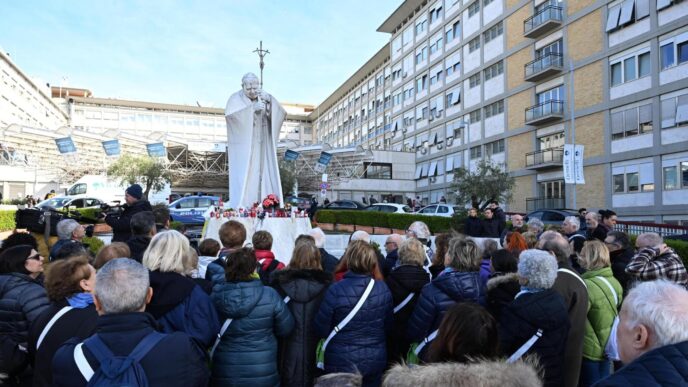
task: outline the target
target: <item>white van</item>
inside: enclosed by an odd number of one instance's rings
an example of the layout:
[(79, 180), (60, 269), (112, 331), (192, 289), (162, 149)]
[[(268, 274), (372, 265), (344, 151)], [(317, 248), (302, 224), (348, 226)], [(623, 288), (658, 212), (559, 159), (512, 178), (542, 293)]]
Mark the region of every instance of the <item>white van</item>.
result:
[[(102, 175), (85, 175), (67, 189), (67, 196), (87, 196), (97, 198), (105, 202), (110, 203), (118, 201), (123, 205), (125, 202), (124, 193), (127, 187), (127, 184), (121, 184), (119, 180), (112, 179)], [(151, 204), (163, 203), (167, 204), (168, 198), (171, 192), (170, 185), (166, 184), (162, 190), (150, 193), (148, 199)]]

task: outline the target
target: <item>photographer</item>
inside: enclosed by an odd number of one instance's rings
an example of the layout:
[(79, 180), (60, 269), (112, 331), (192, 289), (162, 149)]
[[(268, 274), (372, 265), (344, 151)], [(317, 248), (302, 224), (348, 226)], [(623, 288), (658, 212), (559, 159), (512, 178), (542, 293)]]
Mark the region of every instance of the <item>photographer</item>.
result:
[(138, 184), (133, 184), (125, 190), (125, 198), (126, 204), (122, 206), (123, 211), (118, 215), (107, 215), (106, 213), (105, 221), (113, 230), (112, 242), (127, 242), (131, 236), (131, 218), (137, 213), (145, 211), (152, 211), (152, 207), (148, 201), (142, 199), (143, 195), (142, 187)]

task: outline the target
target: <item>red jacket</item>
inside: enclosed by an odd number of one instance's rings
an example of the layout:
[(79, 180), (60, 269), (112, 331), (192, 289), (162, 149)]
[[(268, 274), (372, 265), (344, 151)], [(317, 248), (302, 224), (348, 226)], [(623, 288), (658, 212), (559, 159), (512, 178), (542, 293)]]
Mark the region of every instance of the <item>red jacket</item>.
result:
[[(272, 262), (272, 261), (276, 259), (272, 251), (268, 250), (255, 250), (256, 259), (261, 263), (261, 267), (263, 271), (267, 271), (268, 268)], [(275, 270), (281, 270), (285, 268), (285, 265), (277, 260), (278, 264)]]

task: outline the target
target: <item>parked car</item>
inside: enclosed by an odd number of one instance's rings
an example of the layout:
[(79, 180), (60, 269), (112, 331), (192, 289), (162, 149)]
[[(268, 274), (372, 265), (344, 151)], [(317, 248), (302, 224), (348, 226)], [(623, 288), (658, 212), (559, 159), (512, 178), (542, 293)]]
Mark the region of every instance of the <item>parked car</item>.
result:
[(411, 208), (407, 205), (403, 204), (387, 203), (377, 203), (373, 204), (366, 208), (367, 211), (376, 211), (390, 213), (409, 213), (413, 212)]
[(348, 210), (359, 210), (366, 209), (368, 206), (358, 201), (352, 200), (336, 200), (338, 201), (333, 201), (323, 207), (323, 209), (334, 210), (341, 210), (339, 209)]
[(56, 197), (45, 200), (36, 205), (37, 208), (44, 209), (49, 209), (61, 210), (68, 207), (72, 210), (99, 208), (102, 203), (102, 201), (96, 198), (80, 196), (75, 197), (73, 196), (62, 196), (60, 197)]
[(179, 199), (169, 204), (170, 216), (172, 221), (178, 221), (187, 225), (202, 224), (206, 221), (203, 215), (209, 207), (219, 205), (219, 197), (215, 196), (188, 196)]
[[(540, 219), (545, 225), (554, 225), (561, 226), (565, 218), (569, 216), (579, 216), (578, 211), (571, 209), (541, 209), (528, 213), (525, 218), (526, 223), (529, 219), (534, 218)], [(580, 230), (584, 230), (587, 229), (586, 223), (583, 221), (581, 221)]]
[(292, 196), (288, 196), (284, 198), (286, 204), (287, 203), (288, 203), (292, 205), (292, 207), (296, 207), (300, 210), (306, 210), (310, 209), (311, 205), (311, 201), (309, 198), (305, 198)]
[(170, 194), (168, 198), (168, 203), (171, 203), (181, 198), (182, 196), (181, 194), (173, 193), (174, 194)]
[(465, 211), (463, 207), (446, 204), (432, 204), (422, 208), (417, 212), (418, 214), (436, 216), (448, 217), (452, 217), (456, 213), (460, 213)]

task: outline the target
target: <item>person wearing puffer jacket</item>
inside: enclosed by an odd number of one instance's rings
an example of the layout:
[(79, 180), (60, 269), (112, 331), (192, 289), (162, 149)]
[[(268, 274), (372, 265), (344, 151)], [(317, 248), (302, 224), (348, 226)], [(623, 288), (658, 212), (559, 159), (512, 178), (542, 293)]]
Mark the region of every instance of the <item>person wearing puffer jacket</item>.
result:
[(487, 309), (497, 321), (500, 318), (501, 310), (514, 300), (515, 295), (520, 291), (520, 285), (517, 270), (518, 259), (512, 253), (505, 249), (500, 249), (493, 253), (491, 259), (491, 265), (493, 272), (487, 282)]
[(363, 240), (351, 242), (347, 250), (348, 261), (347, 266), (348, 270), (343, 279), (329, 288), (314, 321), (316, 334), (323, 339), (329, 336), (336, 326), (350, 313), (361, 298), (371, 281), (375, 281), (370, 294), (356, 314), (332, 339), (326, 348), (324, 356), (324, 367), (325, 373), (347, 372), (352, 373), (358, 372), (363, 375), (363, 386), (380, 386), (382, 374), (387, 366), (386, 333), (392, 328), (393, 312), (392, 296), (386, 284), (380, 280), (374, 280), (374, 274), (377, 269), (377, 258), (374, 247)]
[(313, 386), (313, 381), (319, 373), (316, 367), (316, 350), (318, 339), (313, 327), (313, 321), (327, 289), (332, 281), (332, 275), (322, 270), (320, 252), (312, 239), (297, 242), (287, 269), (275, 272), (272, 285), (284, 299), (295, 320), (295, 328), (291, 334), (280, 339), (280, 347), (278, 356), (279, 372), (283, 386), (304, 387)]
[(429, 281), (429, 274), (422, 268), (425, 261), (425, 249), (421, 242), (415, 239), (408, 239), (402, 243), (398, 250), (398, 266), (391, 270), (385, 280), (392, 294), (395, 307), (394, 318), (394, 328), (389, 332), (387, 342), (389, 364), (395, 364), (405, 357), (411, 343), (406, 338), (406, 330), (409, 319), (420, 296), (422, 289)]
[(609, 339), (615, 318), (621, 305), (623, 290), (619, 282), (614, 278), (608, 249), (602, 242), (595, 240), (585, 242), (579, 258), (581, 265), (587, 271), (581, 275), (587, 286), (589, 304), (583, 344), (583, 358), (579, 386), (587, 387), (606, 377), (611, 373), (610, 369), (611, 363), (605, 354), (605, 347)]
[(188, 239), (176, 230), (171, 230), (155, 235), (143, 256), (143, 264), (150, 272), (150, 286), (153, 290), (153, 296), (146, 309), (158, 322), (163, 333), (183, 332), (189, 335), (198, 347), (199, 353), (205, 357), (206, 351), (213, 343), (220, 328), (220, 321), (215, 308), (209, 295), (192, 279), (185, 275), (195, 268), (189, 267), (190, 261), (188, 257), (192, 252)]
[[(32, 247), (28, 245), (18, 245), (5, 249), (0, 255), (0, 322), (0, 341), (3, 346), (2, 354), (11, 358), (0, 357), (0, 372), (4, 373), (4, 383), (8, 385), (30, 383), (32, 377), (30, 368), (25, 368), (28, 361), (26, 352), (29, 328), (49, 305), (49, 301), (45, 289), (35, 280), (43, 271), (43, 257)], [(13, 355), (4, 350), (11, 346), (13, 350)], [(8, 375), (8, 371), (14, 371)]]
[(275, 289), (264, 286), (256, 272), (257, 264), (254, 250), (250, 248), (241, 248), (227, 255), (225, 282), (215, 282), (211, 297), (226, 327), (212, 357), (211, 386), (240, 386), (263, 387), (280, 385), (277, 362), (278, 343), (276, 337), (286, 337), (294, 327), (294, 320), (289, 309)]
[[(479, 274), (481, 262), (481, 252), (474, 240), (461, 236), (450, 239), (448, 251), (445, 258), (445, 270), (435, 279), (423, 287), (421, 294), (409, 321), (407, 331), (407, 338), (412, 342), (421, 342), (437, 330), (446, 310), (457, 302), (474, 302), (486, 306), (486, 290)], [(425, 360), (426, 345), (418, 356)]]

